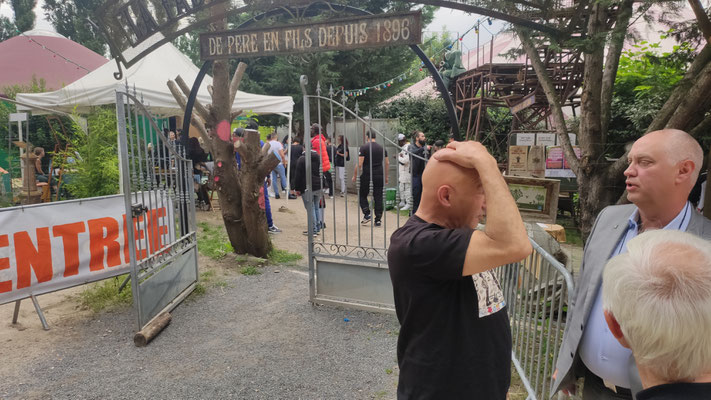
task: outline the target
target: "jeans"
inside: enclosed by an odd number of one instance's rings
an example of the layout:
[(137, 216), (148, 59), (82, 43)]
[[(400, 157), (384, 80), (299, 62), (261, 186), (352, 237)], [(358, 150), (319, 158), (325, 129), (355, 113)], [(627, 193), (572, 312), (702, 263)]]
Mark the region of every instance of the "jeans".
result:
[[(373, 192), (375, 219), (377, 222), (381, 219), (383, 212), (383, 195), (384, 177), (381, 175), (374, 175), (372, 179), (373, 187)], [(364, 215), (370, 215), (370, 210), (368, 200), (368, 195), (370, 191), (370, 183), (371, 179), (369, 174), (362, 174), (360, 177), (359, 202), (362, 211)]]
[(273, 222), (271, 210), (270, 206), (268, 190), (268, 186), (266, 180), (265, 180), (263, 185), (263, 189), (265, 201), (265, 211), (268, 227), (272, 227), (273, 226)]
[(345, 175), (346, 171), (345, 167), (341, 167), (337, 166), (336, 168), (337, 178), (339, 182), (340, 186), (340, 193), (345, 195), (347, 188), (345, 179)]
[[(318, 190), (314, 192), (307, 191), (302, 194), (302, 198), (306, 211), (311, 214), (311, 217), (314, 222), (313, 232), (319, 232), (323, 223), (323, 209), (319, 208), (319, 202), (322, 196), (322, 190)], [(309, 197), (312, 201), (312, 207), (309, 207), (308, 203)]]
[(422, 176), (416, 176), (412, 175), (412, 187), (413, 205), (411, 213), (413, 215), (418, 209), (422, 193)]
[(326, 183), (326, 185), (328, 189), (329, 196), (333, 196), (334, 188), (334, 183), (332, 175), (330, 170), (328, 171), (323, 172), (323, 176)]
[(280, 179), (281, 187), (284, 191), (287, 188), (286, 175), (284, 164), (280, 163), (274, 169), (271, 173), (272, 177), (272, 187), (276, 197), (281, 193), (278, 189), (277, 177)]

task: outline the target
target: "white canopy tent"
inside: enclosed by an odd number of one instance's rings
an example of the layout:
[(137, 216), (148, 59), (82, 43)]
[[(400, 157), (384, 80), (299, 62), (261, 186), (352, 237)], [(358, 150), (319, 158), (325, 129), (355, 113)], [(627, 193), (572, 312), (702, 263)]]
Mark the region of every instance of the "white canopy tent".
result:
[[(162, 117), (181, 116), (185, 114), (168, 89), (167, 82), (179, 76), (191, 87), (199, 72), (199, 68), (194, 65), (190, 59), (170, 43), (166, 43), (128, 69), (124, 71), (124, 81), (117, 81), (112, 74), (118, 70), (114, 59), (88, 74), (84, 77), (59, 90), (43, 93), (21, 93), (16, 96), (18, 111), (31, 111), (36, 115), (49, 114), (53, 112), (88, 114), (92, 107), (116, 103), (116, 90), (128, 86), (131, 91), (135, 90), (142, 102), (154, 115)], [(291, 140), (292, 116), (294, 102), (291, 96), (275, 96), (261, 95), (238, 91), (232, 107), (234, 111), (241, 110), (255, 114), (276, 114), (289, 118), (289, 144)], [(198, 91), (197, 100), (204, 105), (210, 104), (212, 100), (207, 88), (212, 84), (212, 77), (206, 75)]]
[[(153, 114), (160, 116), (182, 116), (183, 112), (168, 89), (167, 81), (175, 78), (179, 75), (191, 86), (200, 70), (182, 53), (170, 43), (166, 43), (152, 53), (124, 72), (124, 81), (120, 82), (114, 79), (113, 74), (117, 69), (115, 61), (107, 63), (78, 80), (60, 90), (44, 93), (25, 93), (17, 94), (17, 101), (25, 105), (18, 105), (18, 111), (31, 111), (35, 114), (47, 114), (49, 109), (70, 113), (75, 112), (82, 114), (88, 113), (93, 106), (112, 104), (116, 102), (115, 90), (128, 84), (131, 90), (135, 89), (142, 101)], [(278, 114), (289, 118), (293, 110), (294, 102), (290, 96), (272, 96), (252, 94), (239, 91), (233, 105), (233, 110), (243, 110), (258, 114)], [(211, 100), (207, 87), (212, 84), (212, 78), (206, 75), (196, 98), (203, 104), (210, 104)]]

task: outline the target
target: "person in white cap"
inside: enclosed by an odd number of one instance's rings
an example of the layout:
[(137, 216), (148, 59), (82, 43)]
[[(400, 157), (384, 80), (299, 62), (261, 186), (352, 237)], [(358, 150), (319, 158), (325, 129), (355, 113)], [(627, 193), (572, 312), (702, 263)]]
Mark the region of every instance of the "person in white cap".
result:
[(398, 162), (398, 177), (400, 201), (398, 207), (402, 210), (410, 210), (412, 206), (411, 177), (410, 160), (409, 150), (410, 146), (409, 139), (403, 134), (398, 134), (398, 143), (401, 149), (401, 150), (397, 156)]

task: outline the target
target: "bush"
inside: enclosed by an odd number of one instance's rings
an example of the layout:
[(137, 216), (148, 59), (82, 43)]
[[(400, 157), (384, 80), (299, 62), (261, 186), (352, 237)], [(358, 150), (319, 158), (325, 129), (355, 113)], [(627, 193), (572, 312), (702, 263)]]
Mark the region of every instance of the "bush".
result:
[(73, 177), (67, 183), (67, 187), (72, 196), (78, 198), (85, 198), (116, 194), (119, 192), (119, 175), (116, 114), (112, 108), (100, 108), (88, 117), (88, 135), (78, 134), (74, 144), (74, 148), (69, 155), (75, 159), (75, 163), (67, 165), (73, 172)]

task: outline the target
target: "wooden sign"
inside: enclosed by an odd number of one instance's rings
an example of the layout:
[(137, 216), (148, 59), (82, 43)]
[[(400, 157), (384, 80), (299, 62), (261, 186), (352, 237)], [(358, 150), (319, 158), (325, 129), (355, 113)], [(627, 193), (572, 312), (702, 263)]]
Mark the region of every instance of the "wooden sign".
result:
[(517, 172), (523, 172), (527, 171), (528, 146), (509, 146), (509, 166), (508, 170), (510, 174), (514, 174)]
[(421, 11), (405, 13), (386, 14), (338, 19), (317, 23), (293, 24), (266, 28), (237, 30), (205, 33), (200, 35), (200, 55), (202, 60), (209, 60), (290, 54), (299, 53), (354, 49), (400, 45), (420, 44), (421, 40)]
[(515, 114), (531, 106), (535, 103), (536, 99), (535, 98), (535, 92), (526, 96), (518, 103), (511, 107), (510, 108), (511, 113)]

